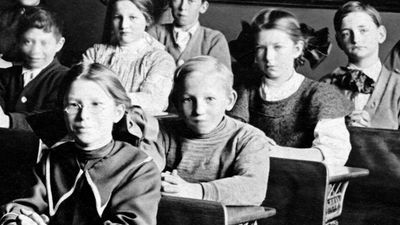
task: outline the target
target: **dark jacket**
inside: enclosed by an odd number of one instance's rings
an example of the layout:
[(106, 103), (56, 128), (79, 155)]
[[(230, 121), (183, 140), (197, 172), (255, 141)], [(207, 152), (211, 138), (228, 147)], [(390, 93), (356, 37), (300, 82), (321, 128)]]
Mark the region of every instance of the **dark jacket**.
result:
[(30, 129), (30, 128), (25, 119), (27, 115), (35, 112), (39, 112), (55, 108), (57, 102), (58, 92), (61, 83), (68, 69), (68, 68), (60, 64), (57, 59), (54, 59), (52, 63), (45, 68), (30, 82), (24, 87), (23, 85), (22, 66), (16, 66), (0, 70), (0, 106), (3, 108), (4, 112), (10, 116), (10, 128), (17, 129)]

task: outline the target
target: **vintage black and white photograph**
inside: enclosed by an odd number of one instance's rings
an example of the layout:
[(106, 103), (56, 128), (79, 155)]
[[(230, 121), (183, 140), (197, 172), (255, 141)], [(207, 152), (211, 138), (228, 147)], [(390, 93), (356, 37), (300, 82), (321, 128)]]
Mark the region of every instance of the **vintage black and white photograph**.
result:
[(164, 225), (400, 225), (400, 51), (400, 1), (396, 0), (0, 0), (0, 225), (83, 225), (106, 224)]

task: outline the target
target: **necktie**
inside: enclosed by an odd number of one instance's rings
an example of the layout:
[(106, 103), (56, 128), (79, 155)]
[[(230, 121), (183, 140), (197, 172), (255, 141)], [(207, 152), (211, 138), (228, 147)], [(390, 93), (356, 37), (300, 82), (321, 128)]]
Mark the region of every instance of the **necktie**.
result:
[(178, 46), (180, 51), (182, 52), (186, 48), (188, 41), (189, 43), (190, 37), (190, 33), (186, 31), (177, 31), (176, 34), (176, 39), (175, 41)]
[(360, 70), (345, 68), (341, 68), (346, 72), (343, 74), (337, 75), (333, 77), (333, 83), (337, 86), (342, 89), (349, 90), (356, 93), (370, 94), (373, 92), (375, 84), (374, 80), (368, 76)]

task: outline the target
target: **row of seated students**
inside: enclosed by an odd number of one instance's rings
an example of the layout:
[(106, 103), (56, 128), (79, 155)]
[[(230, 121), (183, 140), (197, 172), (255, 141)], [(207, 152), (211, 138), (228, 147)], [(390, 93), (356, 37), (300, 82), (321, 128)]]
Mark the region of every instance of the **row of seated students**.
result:
[[(307, 42), (297, 18), (289, 12), (277, 9), (262, 10), (253, 18), (250, 35), (254, 38), (254, 79), (241, 85), (237, 92), (232, 89), (233, 79), (229, 61), (218, 60), (210, 56), (200, 56), (189, 59), (190, 44), (197, 44), (190, 37), (201, 30), (204, 39), (221, 40), (220, 33), (214, 33), (198, 25), (198, 15), (206, 10), (208, 1), (187, 1), (173, 0), (171, 4), (177, 29), (169, 25), (152, 30), (167, 41), (163, 44), (172, 43), (165, 33), (169, 30), (172, 39), (178, 39), (179, 28), (188, 21), (196, 27), (173, 51), (181, 52), (171, 56), (163, 50), (164, 46), (144, 31), (153, 21), (147, 1), (116, 0), (112, 4), (107, 15), (112, 29), (109, 44), (97, 44), (83, 55), (83, 63), (68, 69), (57, 62), (55, 55), (63, 46), (62, 30), (51, 12), (40, 8), (26, 8), (19, 22), (16, 34), (21, 46), (23, 65), (8, 68), (0, 71), (0, 90), (2, 111), (0, 121), (2, 127), (32, 129), (25, 118), (40, 111), (57, 108), (62, 109), (65, 125), (73, 142), (64, 143), (47, 152), (35, 169), (37, 182), (28, 196), (4, 205), (1, 223), (62, 224), (122, 223), (137, 224), (154, 224), (160, 194), (185, 197), (213, 200), (232, 205), (259, 205), (265, 197), (269, 170), (269, 156), (321, 161), (344, 166), (351, 148), (346, 124), (358, 126), (380, 126), (393, 129), (398, 129), (398, 98), (396, 91), (398, 75), (385, 69), (378, 58), (379, 45), (387, 36), (376, 9), (358, 2), (347, 2), (335, 14), (336, 39), (349, 59), (349, 64), (323, 79), (339, 87), (311, 80), (295, 71), (302, 58)], [(170, 98), (179, 115), (180, 119), (162, 122), (156, 140), (143, 140), (137, 147), (114, 139), (112, 133), (114, 124), (128, 116), (132, 104), (138, 104), (147, 112), (156, 112), (166, 109), (171, 88)], [(195, 15), (187, 16), (185, 7), (193, 7)], [(225, 115), (226, 111), (233, 117), (237, 120)]]

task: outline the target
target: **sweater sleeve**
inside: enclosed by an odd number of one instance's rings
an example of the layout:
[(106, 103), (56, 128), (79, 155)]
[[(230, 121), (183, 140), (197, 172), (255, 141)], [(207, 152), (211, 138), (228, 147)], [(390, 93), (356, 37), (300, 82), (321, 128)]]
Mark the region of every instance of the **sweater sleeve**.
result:
[(250, 132), (238, 140), (238, 154), (232, 169), (233, 176), (220, 179), (209, 182), (204, 182), (200, 184), (203, 186), (204, 192), (203, 199), (208, 200), (218, 201), (228, 205), (260, 205), (265, 198), (269, 173), (269, 148), (270, 146), (265, 135), (257, 129), (256, 132)]
[(159, 50), (145, 57), (149, 57), (143, 62), (151, 65), (143, 65), (149, 68), (147, 72), (146, 78), (140, 86), (138, 92), (132, 92), (128, 94), (133, 104), (141, 106), (144, 110), (149, 112), (153, 114), (164, 111), (168, 105), (168, 99), (170, 92), (172, 88), (174, 72), (176, 66), (173, 58), (166, 52), (162, 50)]
[(309, 114), (318, 117), (313, 120), (318, 121), (322, 119), (332, 119), (346, 116), (350, 114), (353, 109), (353, 105), (351, 101), (347, 99), (344, 95), (339, 92), (338, 89), (331, 85), (323, 83), (319, 83), (319, 84), (309, 91), (311, 97), (310, 102), (311, 106), (309, 110)]
[(109, 203), (111, 209), (108, 215), (103, 215), (106, 219), (104, 224), (124, 224), (147, 225), (156, 225), (156, 219), (158, 204), (161, 197), (160, 191), (161, 185), (161, 180), (159, 171), (152, 160), (145, 160), (137, 169), (127, 176), (125, 182), (116, 189), (113, 193)]
[(47, 214), (48, 205), (47, 204), (47, 194), (46, 190), (45, 185), (42, 179), (43, 175), (43, 163), (37, 165), (34, 171), (34, 179), (35, 183), (31, 190), (29, 191), (26, 198), (17, 199), (7, 204), (2, 206), (2, 216), (0, 220), (0, 224), (6, 224), (14, 222), (16, 218), (20, 215), (20, 210), (24, 209), (35, 212), (39, 214)]

